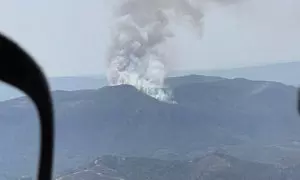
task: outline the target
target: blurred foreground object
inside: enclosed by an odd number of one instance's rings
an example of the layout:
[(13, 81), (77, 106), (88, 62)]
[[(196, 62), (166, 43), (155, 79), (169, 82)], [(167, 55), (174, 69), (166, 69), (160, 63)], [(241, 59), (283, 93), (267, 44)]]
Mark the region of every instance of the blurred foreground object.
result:
[(54, 132), (53, 113), (52, 101), (46, 79), (43, 73), (39, 67), (30, 56), (26, 53), (15, 43), (0, 33), (0, 80), (19, 89), (29, 96), (35, 104), (38, 111), (40, 122), (40, 151), (38, 177), (39, 180), (51, 180), (52, 178), (53, 147), (54, 146), (53, 137)]

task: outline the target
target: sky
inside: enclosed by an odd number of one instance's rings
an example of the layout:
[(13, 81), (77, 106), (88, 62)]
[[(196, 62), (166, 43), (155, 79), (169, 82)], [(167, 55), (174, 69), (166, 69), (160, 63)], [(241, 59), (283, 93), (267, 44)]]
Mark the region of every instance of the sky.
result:
[[(176, 37), (170, 41), (166, 52), (174, 63), (170, 69), (195, 70), (229, 68), (281, 62), (300, 61), (300, 10), (300, 0), (242, 0), (239, 3), (224, 7), (213, 7), (205, 10), (203, 35), (200, 36), (182, 22), (174, 29)], [(50, 0), (0, 0), (0, 31), (16, 41), (34, 57), (44, 70), (48, 76), (67, 76), (101, 74), (105, 73), (106, 67), (105, 59), (107, 50), (110, 43), (109, 34), (113, 18), (111, 13), (113, 8), (107, 1), (101, 0)]]

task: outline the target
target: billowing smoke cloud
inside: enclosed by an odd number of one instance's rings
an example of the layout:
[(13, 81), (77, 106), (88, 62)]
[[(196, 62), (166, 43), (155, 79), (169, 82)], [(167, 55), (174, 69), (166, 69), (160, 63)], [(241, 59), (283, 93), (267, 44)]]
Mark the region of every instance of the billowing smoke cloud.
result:
[(135, 86), (139, 90), (159, 100), (168, 102), (172, 102), (172, 94), (165, 86), (164, 82), (168, 69), (168, 64), (172, 63), (172, 59), (167, 59), (163, 50), (167, 40), (175, 36), (170, 29), (171, 21), (176, 21), (180, 19), (188, 20), (199, 33), (201, 33), (202, 27), (203, 11), (203, 7), (212, 1), (221, 5), (231, 3), (237, 0), (197, 0), (192, 1), (186, 0), (120, 0), (121, 4), (118, 8), (116, 14), (117, 20), (112, 32), (112, 45), (109, 50), (108, 63), (108, 70), (107, 75), (110, 85), (114, 85), (127, 84)]

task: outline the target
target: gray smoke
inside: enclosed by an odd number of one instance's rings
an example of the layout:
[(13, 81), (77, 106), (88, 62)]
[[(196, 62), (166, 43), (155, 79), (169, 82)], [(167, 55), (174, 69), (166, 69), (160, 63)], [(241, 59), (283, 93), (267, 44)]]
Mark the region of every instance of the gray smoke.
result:
[(188, 20), (199, 33), (202, 31), (203, 9), (206, 5), (212, 2), (222, 5), (235, 2), (237, 0), (196, 0), (192, 1), (186, 0), (121, 0), (121, 5), (117, 8), (116, 15), (117, 20), (112, 33), (112, 45), (109, 50), (108, 63), (108, 70), (107, 75), (110, 85), (114, 85), (127, 84), (135, 86), (139, 90), (159, 100), (168, 102), (172, 101), (172, 93), (165, 87), (164, 82), (168, 68), (168, 64), (172, 63), (172, 59), (167, 59), (163, 50), (167, 40), (175, 36), (170, 29), (171, 21), (177, 21), (180, 19)]

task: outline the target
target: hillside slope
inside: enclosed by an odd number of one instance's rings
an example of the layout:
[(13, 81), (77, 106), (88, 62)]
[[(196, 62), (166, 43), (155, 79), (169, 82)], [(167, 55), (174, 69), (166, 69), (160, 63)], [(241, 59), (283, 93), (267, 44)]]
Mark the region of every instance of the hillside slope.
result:
[[(241, 158), (269, 162), (274, 162), (287, 155), (292, 155), (291, 159), (297, 159), (300, 155), (300, 147), (296, 144), (292, 147), (286, 147), (290, 144), (300, 141), (299, 127), (300, 123), (296, 109), (296, 88), (279, 83), (260, 81), (251, 81), (244, 79), (229, 79), (198, 76), (188, 76), (169, 80), (169, 86), (173, 88), (174, 96), (177, 104), (171, 104), (160, 102), (138, 91), (133, 87), (128, 85), (109, 87), (104, 87), (98, 90), (64, 91), (53, 91), (53, 98), (55, 102), (56, 124), (56, 172), (78, 166), (92, 160), (94, 157), (106, 154), (114, 154), (124, 156), (152, 157), (162, 159), (189, 159), (200, 156), (220, 147), (227, 149), (230, 153)], [(0, 163), (1, 171), (8, 173), (15, 173), (34, 172), (34, 164), (37, 159), (38, 146), (38, 125), (34, 108), (29, 100), (24, 97), (0, 103), (0, 141), (9, 146), (0, 147), (0, 154), (4, 154)], [(267, 150), (269, 156), (259, 156)], [(25, 167), (21, 164), (33, 164)], [(255, 147), (258, 151), (252, 151)], [(8, 157), (7, 154), (15, 154)], [(13, 168), (11, 164), (16, 164)]]
[(236, 180), (265, 180), (269, 179), (276, 180), (296, 180), (300, 178), (298, 173), (289, 169), (282, 169), (272, 165), (246, 161), (241, 160), (225, 154), (213, 153), (190, 161), (170, 161), (146, 158), (108, 156), (104, 156), (96, 159), (89, 164), (81, 168), (60, 175), (55, 179), (60, 180), (78, 179), (93, 180), (144, 180), (148, 179), (155, 180)]

